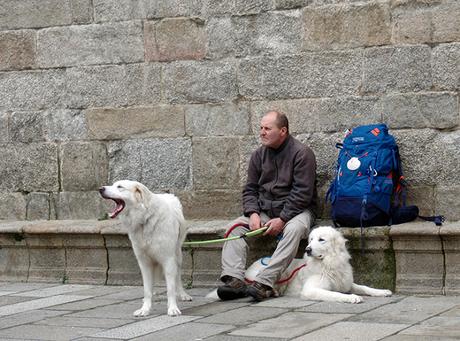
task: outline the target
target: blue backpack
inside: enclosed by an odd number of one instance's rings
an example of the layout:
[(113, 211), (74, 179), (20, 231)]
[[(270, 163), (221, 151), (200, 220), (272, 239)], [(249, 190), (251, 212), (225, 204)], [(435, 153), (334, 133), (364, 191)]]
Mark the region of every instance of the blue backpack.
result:
[(397, 224), (410, 221), (419, 217), (426, 220), (432, 220), (438, 225), (445, 219), (441, 216), (427, 217), (420, 217), (418, 207), (405, 205), (405, 183), (402, 171), (399, 150), (394, 137), (388, 133), (388, 127), (384, 124), (372, 124), (374, 125), (359, 126), (348, 132), (342, 144), (338, 143), (336, 147), (340, 149), (336, 171), (336, 175), (330, 187), (325, 200), (331, 200), (331, 217), (336, 226), (361, 227)]

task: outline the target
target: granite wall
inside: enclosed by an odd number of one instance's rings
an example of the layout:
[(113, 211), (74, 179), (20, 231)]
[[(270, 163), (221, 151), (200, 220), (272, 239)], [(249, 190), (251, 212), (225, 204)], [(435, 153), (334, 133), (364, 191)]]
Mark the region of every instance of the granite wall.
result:
[[(240, 194), (249, 154), (257, 145), (258, 122), (262, 113), (271, 108), (283, 110), (290, 118), (292, 133), (314, 149), (318, 161), (318, 183), (322, 199), (333, 175), (337, 152), (334, 146), (348, 127), (382, 121), (388, 125), (399, 143), (409, 187), (409, 202), (419, 205), (423, 214), (443, 213), (451, 220), (460, 220), (460, 136), (459, 103), (460, 81), (460, 2), (456, 0), (160, 0), (0, 0), (0, 219), (17, 220), (102, 218), (108, 207), (96, 192), (99, 186), (124, 178), (141, 181), (153, 190), (174, 192), (182, 199), (187, 219), (228, 218), (240, 214)], [(329, 215), (323, 201), (322, 216)]]

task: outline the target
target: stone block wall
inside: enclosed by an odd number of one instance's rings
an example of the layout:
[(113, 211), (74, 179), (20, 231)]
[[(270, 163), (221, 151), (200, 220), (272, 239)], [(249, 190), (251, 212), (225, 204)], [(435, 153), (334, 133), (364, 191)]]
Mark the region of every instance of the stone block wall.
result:
[[(182, 199), (187, 219), (230, 218), (240, 214), (240, 194), (250, 153), (257, 145), (258, 122), (264, 111), (273, 108), (285, 111), (290, 119), (292, 133), (313, 148), (317, 156), (320, 193), (324, 196), (333, 174), (337, 153), (334, 146), (348, 127), (382, 121), (388, 125), (399, 143), (406, 176), (409, 182), (409, 202), (420, 206), (422, 214), (442, 213), (452, 220), (460, 220), (460, 176), (458, 170), (460, 159), (459, 93), (460, 89), (460, 3), (456, 0), (230, 0), (175, 0), (165, 1), (133, 0), (0, 0), (0, 193), (0, 219), (16, 220), (101, 218), (109, 207), (96, 193), (99, 186), (124, 178), (141, 181), (153, 190), (174, 192)], [(327, 217), (328, 213), (323, 201), (322, 216)]]

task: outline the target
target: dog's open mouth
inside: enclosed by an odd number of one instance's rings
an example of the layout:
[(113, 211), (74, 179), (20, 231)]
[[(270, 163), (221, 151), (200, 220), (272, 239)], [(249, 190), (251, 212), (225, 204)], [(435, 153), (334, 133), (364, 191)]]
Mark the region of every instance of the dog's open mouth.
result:
[(116, 203), (116, 206), (114, 210), (110, 213), (109, 212), (109, 216), (110, 218), (114, 218), (120, 213), (121, 213), (125, 206), (125, 202), (121, 199), (120, 199), (108, 198), (112, 200)]
[(105, 187), (101, 187), (99, 190), (99, 191), (101, 195), (104, 199), (108, 199), (113, 200), (116, 204), (115, 208), (114, 209), (109, 215), (110, 218), (114, 218), (120, 213), (121, 213), (125, 206), (125, 201), (121, 199), (117, 198), (112, 198), (106, 194), (105, 189)]

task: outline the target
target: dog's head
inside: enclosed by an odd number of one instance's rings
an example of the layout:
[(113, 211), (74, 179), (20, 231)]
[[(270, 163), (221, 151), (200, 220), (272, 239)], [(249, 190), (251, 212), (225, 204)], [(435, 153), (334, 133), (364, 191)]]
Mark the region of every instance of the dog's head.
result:
[(330, 226), (321, 226), (312, 230), (310, 234), (308, 239), (309, 243), (306, 249), (306, 256), (311, 257), (322, 260), (330, 256), (334, 256), (338, 254), (343, 252), (347, 253), (346, 246), (346, 240), (340, 232), (334, 228)]
[(125, 180), (121, 180), (116, 182), (110, 186), (103, 186), (98, 190), (103, 198), (113, 200), (116, 204), (114, 211), (109, 214), (110, 218), (114, 218), (120, 214), (126, 206), (133, 207), (137, 205), (141, 205), (143, 201), (146, 194), (146, 190), (145, 186), (140, 183), (135, 181)]

